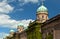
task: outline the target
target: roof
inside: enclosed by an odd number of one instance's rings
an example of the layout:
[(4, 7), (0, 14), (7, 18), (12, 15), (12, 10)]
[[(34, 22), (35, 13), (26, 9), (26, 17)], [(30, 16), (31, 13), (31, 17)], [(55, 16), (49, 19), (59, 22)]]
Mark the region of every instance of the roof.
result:
[(42, 27), (47, 24), (52, 22), (58, 19), (60, 19), (60, 14), (58, 14), (58, 15), (50, 19), (43, 23)]
[(18, 26), (23, 26), (21, 27), (25, 26), (21, 23), (19, 23)]
[(10, 30), (10, 32), (16, 32), (14, 30)]
[(41, 5), (37, 10), (37, 12), (48, 12), (48, 9), (43, 5)]

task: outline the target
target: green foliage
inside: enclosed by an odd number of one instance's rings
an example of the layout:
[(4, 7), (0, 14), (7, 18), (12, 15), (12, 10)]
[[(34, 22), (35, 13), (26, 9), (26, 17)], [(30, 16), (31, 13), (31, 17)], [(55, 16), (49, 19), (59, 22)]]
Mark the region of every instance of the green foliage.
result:
[(46, 30), (46, 28), (43, 28), (43, 30)]
[(27, 33), (27, 39), (42, 39), (42, 35), (40, 31), (41, 24), (37, 24), (39, 23), (32, 25), (32, 27), (27, 29), (29, 29), (29, 31)]
[(45, 38), (48, 39), (53, 39), (53, 35), (51, 34), (50, 34)]

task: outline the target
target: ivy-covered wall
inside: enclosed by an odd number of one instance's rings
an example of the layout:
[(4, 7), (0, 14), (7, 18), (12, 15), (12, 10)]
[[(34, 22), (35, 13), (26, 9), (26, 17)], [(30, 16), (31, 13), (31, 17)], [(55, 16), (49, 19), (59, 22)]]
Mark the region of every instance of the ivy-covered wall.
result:
[(27, 39), (42, 39), (42, 35), (40, 31), (41, 24), (39, 23), (33, 23), (35, 24), (31, 25), (31, 28), (30, 25), (28, 29), (29, 29), (27, 32)]
[(53, 34), (49, 33), (46, 37), (46, 39), (53, 39)]

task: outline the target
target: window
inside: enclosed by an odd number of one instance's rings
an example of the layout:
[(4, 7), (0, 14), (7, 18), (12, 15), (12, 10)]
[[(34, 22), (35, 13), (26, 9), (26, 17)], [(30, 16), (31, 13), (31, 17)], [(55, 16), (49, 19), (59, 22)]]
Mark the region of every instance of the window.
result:
[(44, 18), (44, 16), (41, 17)]

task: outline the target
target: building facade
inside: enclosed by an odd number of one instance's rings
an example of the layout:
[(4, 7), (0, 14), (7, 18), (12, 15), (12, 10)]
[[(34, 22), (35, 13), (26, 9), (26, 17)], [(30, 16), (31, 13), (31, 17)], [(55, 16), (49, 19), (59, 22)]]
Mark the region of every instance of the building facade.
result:
[[(53, 39), (60, 39), (60, 14), (56, 16), (47, 21), (41, 26), (42, 34), (43, 39), (51, 39), (49, 38)], [(51, 37), (49, 37), (49, 36), (50, 36)]]

